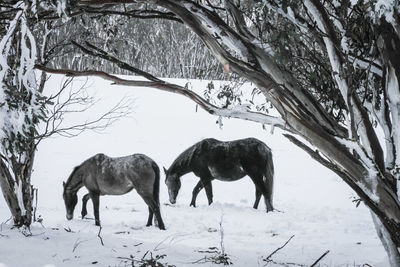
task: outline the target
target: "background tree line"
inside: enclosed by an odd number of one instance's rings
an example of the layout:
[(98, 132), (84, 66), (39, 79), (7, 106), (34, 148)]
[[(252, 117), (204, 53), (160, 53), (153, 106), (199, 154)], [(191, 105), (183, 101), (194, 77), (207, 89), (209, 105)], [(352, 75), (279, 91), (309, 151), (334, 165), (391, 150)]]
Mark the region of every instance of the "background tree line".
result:
[(104, 59), (89, 56), (73, 45), (70, 40), (82, 43), (88, 40), (95, 45), (121, 59), (135, 67), (159, 77), (198, 79), (225, 79), (223, 69), (220, 64), (211, 54), (198, 37), (183, 24), (161, 19), (149, 19), (131, 18), (125, 15), (108, 15), (86, 13), (65, 22), (49, 22), (53, 30), (48, 45), (52, 46), (51, 53), (48, 57), (49, 67), (79, 70), (94, 69), (101, 69), (107, 72), (117, 74), (132, 74), (128, 71), (120, 68), (114, 64)]

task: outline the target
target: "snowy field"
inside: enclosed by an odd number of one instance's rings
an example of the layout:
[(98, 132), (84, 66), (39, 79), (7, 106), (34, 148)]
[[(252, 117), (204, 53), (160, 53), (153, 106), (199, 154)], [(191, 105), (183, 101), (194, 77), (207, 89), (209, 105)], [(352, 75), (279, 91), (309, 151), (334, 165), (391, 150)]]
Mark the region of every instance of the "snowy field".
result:
[[(38, 188), (38, 213), (43, 219), (42, 224), (36, 223), (32, 226), (32, 236), (26, 237), (6, 223), (10, 216), (3, 197), (0, 201), (0, 266), (18, 267), (35, 266), (132, 266), (129, 257), (139, 260), (144, 256), (166, 255), (160, 262), (181, 266), (217, 266), (213, 262), (203, 262), (212, 257), (213, 253), (204, 253), (211, 247), (221, 248), (221, 226), (222, 224), (224, 249), (234, 266), (264, 266), (267, 262), (262, 260), (283, 245), (290, 237), (294, 236), (286, 246), (272, 255), (271, 259), (277, 263), (284, 263), (288, 266), (309, 266), (325, 252), (330, 251), (317, 266), (388, 266), (385, 253), (377, 236), (368, 210), (362, 203), (357, 209), (352, 200), (355, 194), (333, 173), (316, 163), (307, 155), (284, 138), (278, 129), (272, 135), (268, 126), (266, 131), (259, 124), (231, 119), (223, 119), (223, 129), (215, 123), (217, 119), (201, 110), (196, 111), (195, 104), (183, 97), (146, 88), (133, 88), (114, 86), (99, 79), (90, 79), (90, 90), (103, 100), (96, 108), (97, 112), (115, 103), (123, 96), (134, 98), (134, 111), (130, 117), (122, 119), (107, 129), (105, 133), (86, 132), (75, 138), (58, 137), (45, 140), (40, 145), (36, 155), (33, 177), (33, 185)], [(162, 231), (155, 227), (145, 227), (147, 216), (147, 208), (142, 200), (134, 191), (123, 196), (104, 196), (100, 200), (101, 235), (104, 245), (98, 236), (99, 228), (94, 225), (91, 201), (88, 202), (88, 219), (80, 219), (81, 197), (86, 192), (83, 188), (79, 193), (79, 200), (73, 221), (66, 221), (62, 194), (62, 181), (66, 180), (73, 168), (89, 157), (101, 152), (111, 156), (122, 156), (135, 153), (143, 153), (154, 159), (160, 166), (168, 167), (182, 151), (196, 142), (211, 136), (221, 140), (231, 140), (248, 137), (256, 137), (273, 149), (275, 172), (274, 205), (280, 212), (266, 213), (264, 203), (260, 202), (259, 210), (252, 209), (254, 198), (254, 186), (248, 177), (233, 183), (215, 181), (213, 185), (214, 203), (208, 207), (204, 190), (198, 195), (197, 208), (189, 207), (192, 189), (199, 179), (192, 174), (182, 177), (182, 186), (176, 205), (169, 205), (163, 172), (160, 195), (162, 214), (167, 230)], [(47, 84), (47, 91), (60, 87), (60, 76)], [(193, 82), (194, 88), (204, 87), (206, 83)], [(80, 114), (72, 120), (85, 120), (85, 115)], [(266, 266), (282, 266), (271, 262)]]

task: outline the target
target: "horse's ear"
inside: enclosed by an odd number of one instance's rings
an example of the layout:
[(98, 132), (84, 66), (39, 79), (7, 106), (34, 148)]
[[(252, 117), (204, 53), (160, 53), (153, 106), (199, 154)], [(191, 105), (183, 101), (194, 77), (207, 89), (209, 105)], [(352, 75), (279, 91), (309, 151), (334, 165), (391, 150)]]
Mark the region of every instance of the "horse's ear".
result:
[(63, 180), (63, 187), (65, 187), (65, 182)]
[(163, 168), (164, 172), (166, 175), (168, 171), (167, 170), (164, 166)]

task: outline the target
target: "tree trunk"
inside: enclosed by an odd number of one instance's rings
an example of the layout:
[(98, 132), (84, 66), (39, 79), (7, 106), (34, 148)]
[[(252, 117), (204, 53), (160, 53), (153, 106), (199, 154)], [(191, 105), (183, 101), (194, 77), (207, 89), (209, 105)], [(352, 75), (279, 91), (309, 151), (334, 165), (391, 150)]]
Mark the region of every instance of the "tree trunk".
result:
[(15, 162), (15, 159), (13, 163), (12, 174), (2, 159), (0, 163), (0, 185), (7, 204), (13, 217), (14, 225), (18, 227), (24, 226), (28, 227), (32, 224), (33, 201), (33, 197), (31, 181), (31, 176), (34, 158), (34, 150), (31, 149), (32, 152), (26, 157), (26, 161), (23, 163)]
[(13, 218), (15, 226), (16, 225), (21, 225), (22, 221), (21, 209), (20, 209), (17, 196), (15, 192), (15, 182), (11, 176), (9, 170), (3, 160), (0, 160), (0, 183), (3, 195), (5, 199)]
[(396, 245), (391, 238), (389, 231), (386, 228), (381, 222), (379, 218), (372, 212), (371, 211), (371, 216), (372, 216), (375, 227), (375, 228), (384, 248), (388, 255), (390, 265), (393, 267), (400, 267), (400, 255), (398, 249)]

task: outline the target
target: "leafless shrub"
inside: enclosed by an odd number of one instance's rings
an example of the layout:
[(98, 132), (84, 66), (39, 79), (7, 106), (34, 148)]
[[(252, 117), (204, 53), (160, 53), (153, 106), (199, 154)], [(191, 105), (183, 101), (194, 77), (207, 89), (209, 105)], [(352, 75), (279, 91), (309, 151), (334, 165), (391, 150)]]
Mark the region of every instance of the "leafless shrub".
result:
[(215, 264), (232, 265), (233, 263), (230, 258), (230, 256), (226, 253), (224, 245), (224, 237), (223, 218), (223, 214), (222, 212), (221, 217), (219, 224), (220, 228), (219, 230), (220, 236), (220, 247), (210, 247), (206, 250), (198, 250), (199, 253), (204, 253), (209, 254), (196, 261), (192, 262), (193, 264), (202, 263), (207, 263), (209, 262)]
[(153, 252), (149, 251), (147, 251), (142, 257), (141, 259), (136, 259), (134, 255), (130, 255), (130, 257), (118, 257), (125, 265), (123, 266), (142, 267), (175, 267), (177, 266), (166, 263), (162, 262), (167, 255), (165, 254), (157, 255), (159, 254), (153, 255)]
[(83, 114), (89, 114), (99, 101), (97, 100), (87, 92), (87, 79), (82, 85), (77, 88), (73, 85), (73, 78), (71, 77), (64, 80), (59, 91), (48, 98), (47, 102), (53, 106), (49, 109), (49, 113), (41, 134), (37, 135), (38, 143), (43, 139), (54, 135), (58, 135), (66, 137), (74, 137), (87, 130), (101, 132), (121, 118), (127, 116), (131, 113), (132, 101), (129, 97), (125, 97), (99, 116), (95, 118), (87, 119), (75, 124), (68, 124), (67, 119), (66, 118), (70, 115), (78, 113)]

